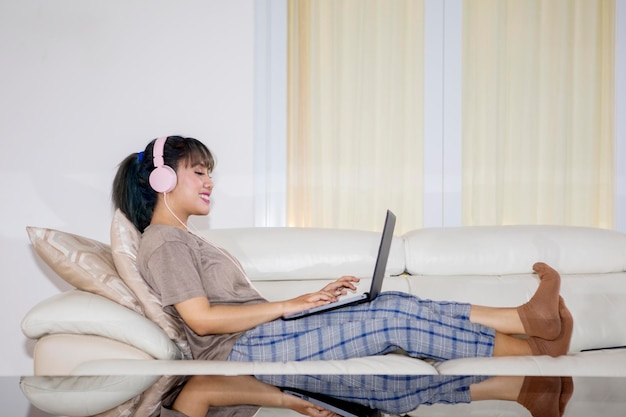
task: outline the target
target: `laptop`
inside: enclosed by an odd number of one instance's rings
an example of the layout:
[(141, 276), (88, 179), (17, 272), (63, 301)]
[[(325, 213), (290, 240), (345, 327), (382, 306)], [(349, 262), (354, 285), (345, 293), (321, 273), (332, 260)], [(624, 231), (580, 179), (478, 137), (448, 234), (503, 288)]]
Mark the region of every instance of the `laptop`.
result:
[(381, 417), (382, 413), (378, 410), (370, 408), (364, 405), (358, 404), (321, 394), (309, 392), (300, 389), (283, 387), (279, 389), (283, 392), (322, 407), (327, 410), (337, 414), (343, 417)]
[(386, 217), (379, 247), (378, 254), (369, 291), (361, 294), (343, 298), (335, 302), (316, 307), (283, 317), (284, 321), (304, 317), (321, 312), (337, 309), (345, 306), (369, 302), (375, 299), (381, 291), (393, 236), (396, 220), (395, 214), (387, 209)]

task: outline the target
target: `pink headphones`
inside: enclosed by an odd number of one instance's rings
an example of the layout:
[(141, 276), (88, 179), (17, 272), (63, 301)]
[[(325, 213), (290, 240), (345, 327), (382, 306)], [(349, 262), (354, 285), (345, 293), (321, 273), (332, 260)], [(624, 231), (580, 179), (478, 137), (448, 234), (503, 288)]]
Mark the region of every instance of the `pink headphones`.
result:
[(167, 137), (159, 137), (155, 142), (153, 149), (153, 162), (155, 169), (150, 173), (149, 180), (150, 185), (156, 192), (163, 193), (167, 193), (171, 191), (175, 188), (177, 181), (176, 172), (171, 167), (164, 164), (163, 151), (164, 153), (164, 147)]

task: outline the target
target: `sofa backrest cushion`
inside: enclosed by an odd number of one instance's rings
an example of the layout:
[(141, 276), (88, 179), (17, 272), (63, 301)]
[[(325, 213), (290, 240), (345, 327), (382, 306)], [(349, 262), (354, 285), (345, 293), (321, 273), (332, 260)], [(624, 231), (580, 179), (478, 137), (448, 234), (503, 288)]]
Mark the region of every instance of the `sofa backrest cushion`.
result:
[[(239, 260), (250, 279), (256, 281), (306, 279), (321, 279), (338, 278), (344, 275), (352, 275), (361, 278), (371, 278), (381, 238), (381, 232), (313, 228), (277, 227), (275, 228), (250, 228), (214, 230), (202, 231), (201, 234), (214, 244), (225, 249)], [(386, 271), (386, 275), (397, 275), (403, 273), (405, 269), (403, 239), (396, 236), (393, 241)]]
[(479, 226), (423, 229), (411, 231), (404, 235), (407, 272), (412, 275), (502, 275), (532, 273), (532, 265), (539, 261), (546, 262), (563, 274), (626, 272), (626, 234), (615, 231), (595, 228), (535, 225), (529, 226)]

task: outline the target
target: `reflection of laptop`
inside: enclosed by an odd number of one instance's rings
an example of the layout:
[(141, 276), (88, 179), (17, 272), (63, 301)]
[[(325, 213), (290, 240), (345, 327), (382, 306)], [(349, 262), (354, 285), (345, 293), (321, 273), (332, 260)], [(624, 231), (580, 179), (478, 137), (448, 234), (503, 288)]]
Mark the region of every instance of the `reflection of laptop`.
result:
[(334, 398), (326, 395), (309, 392), (303, 390), (292, 388), (280, 388), (283, 392), (322, 407), (343, 417), (379, 417), (383, 414), (378, 410), (372, 409), (366, 406)]
[(381, 291), (395, 226), (396, 217), (392, 212), (388, 210), (386, 216), (377, 258), (371, 284), (370, 291), (365, 293), (341, 299), (335, 302), (310, 309), (283, 317), (286, 320), (298, 318), (324, 311), (333, 310), (347, 305), (351, 305), (371, 301), (375, 299)]

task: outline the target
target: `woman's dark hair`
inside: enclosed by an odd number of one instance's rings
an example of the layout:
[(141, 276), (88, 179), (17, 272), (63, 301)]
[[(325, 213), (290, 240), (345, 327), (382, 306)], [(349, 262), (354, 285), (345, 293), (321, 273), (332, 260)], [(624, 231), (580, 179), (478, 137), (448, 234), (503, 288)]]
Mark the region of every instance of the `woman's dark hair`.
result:
[[(149, 183), (149, 176), (154, 168), (153, 157), (153, 149), (156, 139), (149, 143), (143, 152), (130, 154), (120, 163), (113, 182), (112, 195), (112, 201), (115, 208), (120, 210), (137, 228), (142, 233), (150, 223), (157, 200), (157, 192), (152, 189)], [(164, 145), (163, 155), (165, 164), (177, 171), (181, 163), (185, 166), (194, 166), (199, 164), (207, 168), (209, 172), (213, 171), (215, 160), (207, 147), (197, 139), (178, 136), (169, 136)]]

